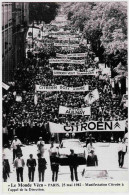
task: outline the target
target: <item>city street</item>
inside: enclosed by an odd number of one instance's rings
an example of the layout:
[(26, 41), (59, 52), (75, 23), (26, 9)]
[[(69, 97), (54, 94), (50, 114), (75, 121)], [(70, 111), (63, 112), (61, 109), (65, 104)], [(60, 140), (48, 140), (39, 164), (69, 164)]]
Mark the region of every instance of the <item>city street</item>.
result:
[[(105, 179), (124, 180), (128, 180), (128, 174), (127, 170), (128, 162), (127, 153), (125, 156), (125, 160), (123, 168), (119, 168), (118, 164), (117, 147), (118, 143), (96, 143), (96, 153), (98, 157), (98, 167), (87, 167), (84, 165), (79, 166), (78, 169), (78, 175), (79, 181), (83, 181), (91, 179)], [(47, 168), (45, 172), (45, 182), (51, 182), (52, 173), (50, 168), (50, 164), (49, 155), (48, 151), (50, 147), (50, 144), (46, 144), (45, 148), (46, 148), (44, 156), (46, 158), (47, 164)], [(70, 171), (68, 166), (60, 166), (59, 169), (58, 181), (62, 182), (65, 181), (70, 182)], [(37, 162), (37, 146), (35, 145), (29, 145), (31, 146), (26, 146), (22, 147), (23, 155), (26, 164), (27, 158), (29, 158), (29, 154), (32, 153)], [(11, 169), (10, 178), (8, 178), (8, 182), (16, 182), (16, 172), (14, 166), (13, 168), (12, 159), (12, 151), (7, 150), (6, 148), (5, 153), (8, 157), (9, 155), (9, 162), (11, 166)], [(25, 164), (24, 173), (24, 182), (28, 182), (29, 181), (28, 176), (28, 169), (26, 165)], [(35, 177), (35, 181), (38, 182), (38, 171), (36, 166)], [(83, 176), (82, 177), (82, 172), (85, 168), (85, 172)]]

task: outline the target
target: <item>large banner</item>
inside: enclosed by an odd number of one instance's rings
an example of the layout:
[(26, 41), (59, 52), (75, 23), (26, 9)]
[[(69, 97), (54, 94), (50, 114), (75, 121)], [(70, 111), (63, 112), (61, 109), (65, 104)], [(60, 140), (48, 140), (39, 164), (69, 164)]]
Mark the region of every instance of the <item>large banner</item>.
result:
[(85, 64), (85, 60), (78, 60), (64, 59), (49, 59), (49, 63), (54, 64), (60, 63), (71, 64)]
[(65, 34), (60, 35), (62, 34), (58, 35), (59, 34), (53, 34), (49, 36), (52, 36), (50, 37), (56, 38), (60, 37), (61, 38), (76, 38), (74, 37), (79, 38), (81, 36), (78, 34), (72, 34), (74, 35), (69, 34), (65, 35)]
[(72, 108), (63, 106), (59, 106), (59, 114), (64, 114), (68, 115), (66, 114), (73, 115), (91, 115), (91, 107), (77, 108)]
[(58, 41), (59, 40), (65, 41), (63, 40), (68, 41), (79, 41), (79, 38), (74, 37), (70, 37), (64, 36), (66, 37), (57, 37)]
[(74, 92), (80, 92), (89, 91), (89, 87), (90, 86), (86, 85), (79, 87), (68, 87), (63, 85), (59, 85), (49, 86), (36, 85), (35, 87), (35, 91), (46, 92), (44, 91), (50, 92), (55, 91), (59, 91)]
[(86, 57), (88, 53), (76, 53), (66, 54), (62, 54), (56, 53), (56, 57), (61, 58), (66, 58), (79, 57)]
[(106, 131), (110, 131), (108, 132), (116, 131), (120, 132), (121, 131), (125, 131), (125, 120), (123, 121), (102, 121), (104, 122), (96, 121), (91, 121), (83, 123), (80, 125), (75, 125), (77, 126), (71, 125), (66, 125), (58, 124), (50, 122), (49, 123), (50, 132), (53, 133), (80, 133), (91, 131), (89, 132)]
[(74, 47), (78, 48), (79, 46), (79, 44), (74, 44), (62, 43), (54, 43), (54, 46), (59, 47)]
[(67, 71), (53, 70), (53, 75), (56, 76), (77, 76), (90, 75), (96, 75), (96, 70), (94, 69), (92, 70), (86, 71), (86, 72), (72, 71)]

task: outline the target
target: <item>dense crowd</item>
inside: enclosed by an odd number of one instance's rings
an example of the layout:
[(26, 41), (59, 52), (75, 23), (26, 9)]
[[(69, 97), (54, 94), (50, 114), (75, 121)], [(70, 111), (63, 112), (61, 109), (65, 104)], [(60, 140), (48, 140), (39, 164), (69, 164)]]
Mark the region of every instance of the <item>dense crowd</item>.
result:
[[(24, 134), (26, 138), (30, 136), (30, 132), (32, 128), (39, 129), (40, 134), (45, 136), (48, 141), (50, 138), (48, 123), (49, 121), (57, 123), (66, 124), (80, 124), (87, 121), (98, 121), (127, 120), (127, 108), (121, 102), (122, 96), (120, 88), (117, 81), (113, 87), (110, 77), (107, 75), (103, 75), (99, 70), (95, 76), (91, 75), (87, 76), (53, 76), (53, 70), (64, 70), (68, 71), (75, 70), (82, 72), (84, 72), (89, 68), (98, 69), (98, 62), (95, 62), (95, 54), (86, 46), (82, 45), (78, 48), (72, 50), (72, 51), (63, 49), (60, 47), (55, 47), (51, 44), (43, 47), (38, 47), (36, 44), (37, 40), (35, 40), (35, 45), (36, 45), (34, 49), (28, 49), (27, 56), (24, 63), (22, 61), (16, 69), (14, 75), (14, 83), (10, 87), (8, 91), (3, 95), (3, 127), (7, 127), (11, 139), (12, 131), (14, 135), (16, 132), (20, 136), (21, 140)], [(68, 107), (79, 108), (88, 106), (84, 99), (87, 94), (94, 89), (98, 89), (99, 93), (99, 100), (95, 101), (91, 106), (91, 116), (69, 115), (59, 115), (59, 107), (60, 105)], [(84, 53), (87, 52), (87, 56), (85, 57), (86, 65), (68, 64), (49, 64), (49, 59), (56, 58), (56, 53), (66, 54), (71, 53)], [(75, 93), (58, 91), (60, 92), (35, 92), (35, 85), (41, 85), (47, 86), (58, 85), (62, 85), (70, 87), (77, 87), (85, 85), (89, 85), (89, 92), (79, 92)], [(35, 93), (36, 93), (38, 100), (36, 105), (34, 100)], [(33, 139), (38, 139), (33, 134)], [(17, 96), (19, 96), (20, 100), (16, 100)], [(80, 60), (81, 58), (75, 58)]]

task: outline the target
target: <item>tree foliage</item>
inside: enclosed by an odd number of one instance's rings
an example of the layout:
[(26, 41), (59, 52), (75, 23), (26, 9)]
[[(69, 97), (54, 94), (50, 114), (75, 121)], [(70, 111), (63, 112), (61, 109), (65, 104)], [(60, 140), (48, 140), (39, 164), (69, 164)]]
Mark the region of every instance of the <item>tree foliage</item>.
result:
[(31, 2), (29, 5), (29, 16), (30, 22), (37, 21), (38, 23), (42, 21), (46, 22), (44, 23), (50, 23), (53, 19), (54, 21), (56, 14), (57, 16), (59, 5), (60, 4), (53, 2)]
[[(75, 3), (71, 2), (73, 3), (63, 3), (62, 5), (66, 14), (71, 21), (71, 23), (82, 31), (84, 36), (85, 37), (91, 42), (92, 48), (93, 50), (101, 60), (103, 60), (107, 59), (108, 63), (114, 65), (112, 66), (116, 66), (121, 61), (123, 65), (127, 65), (127, 3), (125, 2), (84, 2), (80, 3), (80, 2)], [(116, 64), (114, 62), (115, 60)]]

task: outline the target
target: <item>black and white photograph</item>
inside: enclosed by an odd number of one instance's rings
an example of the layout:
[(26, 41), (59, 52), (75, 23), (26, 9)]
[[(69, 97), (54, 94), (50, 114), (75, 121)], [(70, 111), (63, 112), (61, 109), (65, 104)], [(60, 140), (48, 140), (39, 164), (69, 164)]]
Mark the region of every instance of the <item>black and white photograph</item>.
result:
[[(3, 186), (7, 184), (7, 193), (19, 192), (15, 186), (26, 187), (24, 191), (36, 193), (45, 191), (45, 187), (57, 187), (60, 193), (64, 188), (66, 192), (70, 192), (70, 186), (77, 190), (83, 188), (83, 192), (86, 192), (86, 186), (92, 186), (91, 192), (96, 185), (103, 187), (105, 185), (119, 189), (125, 182), (127, 186), (123, 187), (123, 191), (127, 191), (129, 177), (128, 166), (128, 54), (127, 50), (128, 46), (128, 34), (127, 1), (85, 1), (81, 2), (77, 1), (57, 1), (37, 1), (10, 1), (1, 1), (1, 31), (2, 39), (1, 43), (2, 47), (1, 57), (2, 65), (2, 81), (1, 85), (2, 89), (2, 129), (1, 133), (2, 139), (2, 178)], [(50, 189), (53, 193), (54, 188)], [(17, 184), (13, 186), (12, 182)]]

